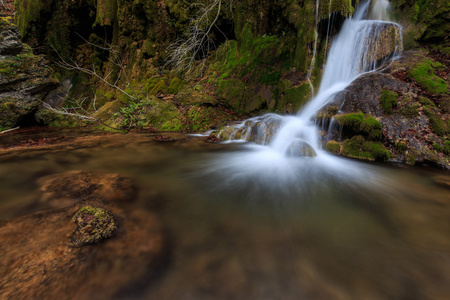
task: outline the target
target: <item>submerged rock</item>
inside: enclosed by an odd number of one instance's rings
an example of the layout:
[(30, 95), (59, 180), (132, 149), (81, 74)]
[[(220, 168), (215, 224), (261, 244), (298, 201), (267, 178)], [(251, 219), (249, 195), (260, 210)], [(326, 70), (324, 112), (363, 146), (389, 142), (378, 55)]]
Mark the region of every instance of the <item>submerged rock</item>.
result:
[(102, 199), (109, 202), (129, 202), (134, 200), (137, 193), (137, 189), (133, 182), (129, 178), (116, 174), (95, 174), (91, 172), (81, 171), (72, 171), (61, 174), (44, 177), (38, 180), (42, 190), (41, 202), (56, 208), (62, 207), (73, 204), (83, 199), (87, 199), (91, 198)]
[(77, 211), (77, 213), (72, 218), (75, 223), (77, 223), (77, 228), (70, 238), (70, 245), (74, 247), (84, 246), (83, 245), (96, 243), (104, 239), (109, 238), (117, 231), (117, 224), (112, 214), (104, 209), (88, 206), (86, 206)]

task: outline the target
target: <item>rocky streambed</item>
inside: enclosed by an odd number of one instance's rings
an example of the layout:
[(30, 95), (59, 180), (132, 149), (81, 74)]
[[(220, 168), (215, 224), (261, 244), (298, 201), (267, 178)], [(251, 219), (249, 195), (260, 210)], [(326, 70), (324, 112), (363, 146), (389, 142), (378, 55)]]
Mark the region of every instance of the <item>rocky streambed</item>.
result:
[(88, 131), (74, 135), (69, 131), (40, 130), (10, 132), (1, 136), (0, 168), (0, 250), (3, 258), (0, 264), (0, 299), (262, 299), (266, 297), (277, 299), (400, 299), (445, 299), (449, 290), (450, 222), (449, 174), (437, 170), (403, 167), (399, 168), (357, 163), (344, 159), (335, 166), (314, 165), (314, 160), (292, 156), (271, 166), (267, 160), (259, 160), (258, 152), (244, 144), (211, 143), (204, 138), (172, 133), (144, 132), (116, 135)]

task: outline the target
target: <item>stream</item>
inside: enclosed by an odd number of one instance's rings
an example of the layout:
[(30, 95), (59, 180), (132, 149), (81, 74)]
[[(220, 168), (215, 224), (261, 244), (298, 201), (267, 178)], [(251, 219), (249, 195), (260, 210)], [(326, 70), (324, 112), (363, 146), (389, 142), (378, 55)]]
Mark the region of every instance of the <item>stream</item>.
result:
[[(122, 174), (137, 182), (139, 193), (138, 201), (130, 205), (134, 209), (156, 212), (167, 232), (170, 242), (170, 261), (163, 273), (119, 299), (446, 299), (450, 292), (450, 200), (448, 172), (432, 169), (370, 164), (333, 157), (333, 164), (326, 169), (317, 164), (327, 161), (292, 157), (267, 156), (266, 147), (249, 144), (206, 143), (202, 138), (171, 133), (171, 142), (155, 142), (156, 133), (141, 132), (124, 135), (108, 135), (94, 136), (90, 133), (76, 140), (49, 146), (23, 147), (0, 151), (0, 219), (4, 220), (41, 210), (38, 181), (41, 177), (71, 170), (81, 170)], [(71, 140), (67, 133), (56, 130), (49, 135), (66, 135), (66, 140)]]

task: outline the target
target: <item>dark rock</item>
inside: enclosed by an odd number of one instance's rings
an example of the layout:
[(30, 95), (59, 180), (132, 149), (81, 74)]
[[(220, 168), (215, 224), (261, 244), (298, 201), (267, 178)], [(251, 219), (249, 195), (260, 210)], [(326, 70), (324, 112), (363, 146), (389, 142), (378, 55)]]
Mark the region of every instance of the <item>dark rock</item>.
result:
[[(317, 118), (324, 120), (331, 117), (330, 110), (335, 114), (326, 134), (327, 141), (334, 139), (344, 143), (345, 138), (349, 140), (355, 135), (365, 135), (364, 139), (378, 141), (381, 135), (381, 142), (391, 154), (390, 161), (438, 166), (444, 168), (450, 168), (448, 156), (436, 150), (444, 143), (446, 136), (445, 129), (438, 126), (450, 118), (441, 100), (449, 95), (433, 95), (408, 75), (408, 71), (419, 63), (430, 59), (423, 51), (410, 51), (403, 54), (402, 58), (395, 61), (389, 66), (384, 69), (382, 73), (371, 73), (365, 74), (356, 79), (342, 92), (335, 96), (334, 101), (330, 103), (318, 113)], [(382, 125), (381, 133), (375, 132), (377, 138), (368, 136), (360, 130), (347, 130), (348, 124), (342, 124), (342, 117), (348, 115), (360, 115), (361, 121), (371, 116)], [(382, 92), (388, 92), (398, 98), (388, 111), (382, 104)], [(335, 116), (336, 107), (339, 107), (339, 115)]]
[(6, 27), (0, 34), (1, 38), (0, 39), (0, 55), (15, 55), (19, 54), (22, 50), (23, 46), (20, 40), (21, 38), (19, 31), (17, 27), (11, 25), (11, 26)]
[(52, 77), (53, 71), (47, 66), (43, 57), (34, 55), (32, 51), (28, 46), (21, 43), (20, 38), (20, 34), (16, 26), (2, 21), (0, 23), (0, 125), (4, 127), (12, 127), (16, 126), (27, 117), (31, 117), (41, 104), (48, 92), (54, 89), (58, 86), (59, 82)]

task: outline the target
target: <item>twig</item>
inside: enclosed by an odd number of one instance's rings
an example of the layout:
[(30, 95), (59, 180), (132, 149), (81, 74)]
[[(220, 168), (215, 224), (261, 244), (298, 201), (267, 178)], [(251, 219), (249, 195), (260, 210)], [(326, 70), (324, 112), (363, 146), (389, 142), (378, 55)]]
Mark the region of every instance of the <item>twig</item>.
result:
[(17, 127), (1, 131), (0, 134), (2, 134), (16, 130), (20, 128), (19, 126)]

